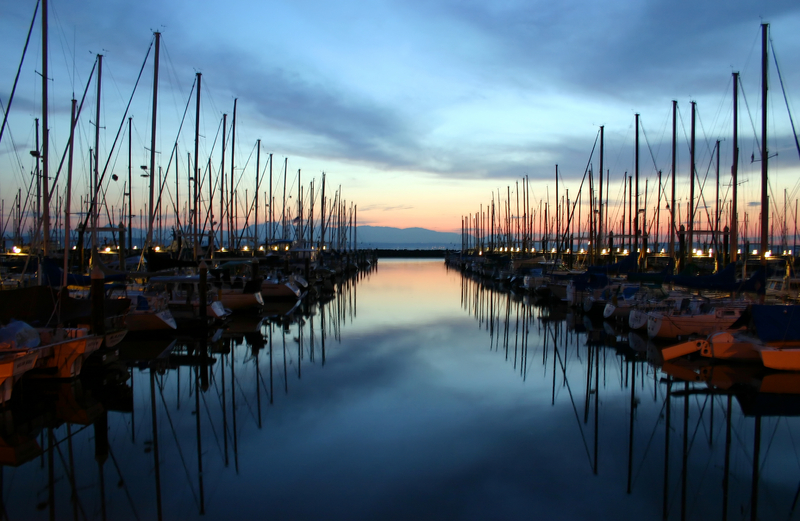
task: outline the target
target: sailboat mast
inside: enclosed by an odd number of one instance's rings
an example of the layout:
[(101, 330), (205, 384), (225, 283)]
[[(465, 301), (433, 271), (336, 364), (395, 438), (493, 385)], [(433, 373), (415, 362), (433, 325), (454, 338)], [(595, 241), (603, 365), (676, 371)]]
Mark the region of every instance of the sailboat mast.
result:
[[(127, 119), (129, 123), (128, 128), (128, 150), (128, 194), (128, 251), (132, 250), (132, 173), (132, 116)], [(72, 147), (72, 137), (70, 140), (70, 147)], [(74, 134), (71, 130), (71, 136)], [(72, 153), (70, 149), (70, 154)], [(121, 267), (120, 269), (125, 269)]]
[(228, 231), (229, 245), (229, 249), (234, 249), (234, 237), (237, 224), (234, 220), (235, 208), (235, 197), (234, 193), (235, 189), (234, 185), (235, 169), (235, 145), (236, 123), (237, 104), (238, 98), (234, 98), (234, 104), (232, 126), (231, 149), (230, 187), (229, 198), (229, 207), (228, 211), (229, 223)]
[(224, 232), (226, 215), (224, 209), (226, 198), (225, 157), (227, 125), (227, 114), (223, 114), (222, 127), (221, 167), (220, 180), (220, 204), (219, 227), (219, 241), (220, 247), (224, 247), (223, 236)]
[(639, 216), (640, 212), (639, 201), (639, 119), (640, 113), (635, 113), (635, 158), (634, 173), (635, 177), (634, 196), (634, 209), (632, 214), (634, 226), (633, 230), (634, 234), (634, 247), (640, 252), (634, 252), (633, 247), (630, 251), (631, 255), (636, 254), (638, 258), (637, 266), (641, 266), (641, 255), (645, 253), (640, 249), (640, 225)]
[(676, 197), (675, 193), (676, 181), (676, 150), (677, 128), (676, 124), (677, 108), (677, 100), (672, 100), (672, 125), (671, 178), (671, 190), (670, 211), (669, 256), (674, 259), (675, 255), (676, 207)]
[(560, 218), (559, 202), (558, 179), (558, 166), (556, 163), (555, 168), (555, 192), (556, 214), (555, 222), (556, 226), (556, 235), (555, 239), (556, 245), (556, 256), (560, 251), (560, 223), (559, 216)]
[(696, 131), (695, 127), (696, 115), (696, 102), (692, 101), (691, 106), (690, 163), (690, 193), (688, 213), (688, 246), (690, 259), (692, 259), (692, 255), (694, 248), (694, 225), (694, 201), (695, 169), (695, 141)]
[(42, 134), (43, 138), (41, 154), (41, 173), (43, 182), (42, 201), (43, 205), (42, 212), (43, 246), (43, 254), (47, 257), (49, 250), (50, 227), (49, 208), (49, 180), (48, 173), (49, 151), (48, 106), (48, 4), (47, 0), (42, 0), (42, 116)]
[(272, 242), (273, 238), (274, 227), (273, 196), (272, 190), (273, 188), (273, 155), (274, 154), (270, 153), (269, 164), (270, 171), (269, 178), (269, 198), (268, 202), (269, 212), (269, 241)]
[(254, 256), (258, 246), (258, 210), (259, 206), (258, 201), (259, 188), (260, 166), (260, 161), (261, 139), (257, 139), (257, 151), (256, 172), (255, 195), (255, 213), (254, 217), (255, 227), (255, 231), (253, 239), (253, 246)]
[(70, 134), (69, 149), (67, 171), (67, 185), (65, 207), (64, 242), (64, 251), (63, 268), (64, 278), (62, 282), (63, 287), (66, 288), (67, 284), (67, 276), (69, 269), (69, 256), (70, 212), (71, 190), (73, 163), (74, 135), (75, 117), (77, 100), (72, 99), (71, 106), (71, 117)]
[(298, 226), (295, 233), (298, 240), (298, 247), (303, 248), (303, 238), (302, 207), (302, 192), (301, 175), (301, 171), (302, 170), (298, 169), (298, 211), (297, 216), (298, 222)]
[(283, 199), (282, 208), (282, 239), (286, 240), (287, 237), (286, 232), (286, 187), (288, 171), (288, 158), (289, 157), (285, 158), (284, 173)]
[(98, 168), (99, 158), (100, 109), (101, 95), (102, 63), (103, 55), (97, 55), (98, 61), (97, 91), (96, 96), (95, 134), (95, 140), (93, 174), (93, 185), (91, 206), (92, 222), (92, 232), (91, 236), (92, 252), (92, 259), (94, 259), (97, 246), (97, 232), (98, 206), (98, 186), (99, 172)]
[(719, 257), (720, 253), (719, 242), (720, 201), (719, 192), (720, 159), (720, 142), (718, 139), (716, 142), (716, 196), (714, 226), (714, 245), (715, 259), (717, 259), (716, 264), (719, 264)]
[(733, 72), (733, 163), (731, 168), (732, 172), (732, 196), (730, 222), (730, 231), (731, 235), (730, 244), (730, 258), (732, 262), (736, 262), (738, 255), (738, 216), (737, 211), (738, 169), (738, 157), (739, 153), (738, 140), (738, 94), (739, 72)]
[[(155, 165), (156, 143), (158, 82), (159, 62), (160, 34), (157, 30), (154, 34), (155, 40), (153, 98), (151, 122), (150, 164), (149, 173), (149, 206), (151, 214), (155, 216), (154, 198), (155, 186)], [(147, 248), (151, 246), (153, 231), (153, 220), (152, 216), (148, 221)]]
[(603, 239), (603, 183), (604, 161), (604, 126), (600, 126), (600, 148), (599, 171), (599, 195), (598, 214), (597, 235), (596, 239), (597, 245), (596, 244), (597, 255), (600, 256), (602, 251)]
[(194, 168), (191, 176), (194, 180), (193, 184), (192, 225), (193, 260), (197, 260), (198, 242), (198, 185), (199, 165), (198, 161), (199, 151), (199, 135), (200, 113), (200, 101), (202, 73), (196, 72), (196, 79), (197, 84), (196, 101), (195, 141), (194, 152)]
[(321, 204), (321, 222), (320, 226), (321, 230), (320, 237), (320, 243), (319, 250), (323, 249), (325, 245), (325, 228), (326, 220), (325, 205), (326, 201), (325, 194), (325, 174), (323, 171), (322, 176), (322, 181)]
[(762, 151), (761, 156), (761, 230), (761, 264), (766, 266), (766, 256), (769, 245), (768, 242), (769, 209), (768, 192), (768, 158), (767, 135), (767, 101), (768, 79), (767, 75), (768, 67), (768, 30), (769, 24), (765, 23), (761, 25), (762, 29), (762, 90), (761, 95), (762, 101), (761, 142)]

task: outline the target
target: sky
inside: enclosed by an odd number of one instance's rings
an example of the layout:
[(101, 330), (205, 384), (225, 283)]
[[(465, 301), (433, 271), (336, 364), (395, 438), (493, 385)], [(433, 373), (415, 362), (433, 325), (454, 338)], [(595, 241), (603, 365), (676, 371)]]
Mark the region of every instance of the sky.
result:
[[(795, 1), (628, 1), (588, 2), (498, 1), (490, 2), (413, 0), (256, 2), (49, 0), (49, 111), (51, 171), (56, 171), (68, 139), (70, 98), (81, 98), (97, 54), (104, 54), (100, 119), (100, 165), (110, 164), (104, 187), (106, 206), (120, 212), (127, 178), (127, 124), (115, 149), (111, 148), (155, 31), (161, 32), (156, 151), (158, 166), (168, 172), (165, 205), (175, 197), (175, 167), (169, 157), (177, 142), (179, 199), (184, 206), (187, 188), (187, 153), (193, 153), (195, 128), (194, 74), (202, 73), (199, 150), (200, 165), (212, 164), (212, 182), (219, 177), (221, 115), (228, 114), (226, 171), (230, 170), (230, 137), (234, 98), (237, 102), (235, 172), (241, 217), (256, 187), (256, 140), (261, 139), (261, 193), (268, 191), (267, 157), (273, 153), (274, 209), (281, 210), (284, 160), (288, 162), (287, 190), (297, 201), (297, 170), (305, 191), (314, 178), (317, 201), (324, 171), (328, 197), (341, 185), (342, 199), (357, 206), (359, 225), (427, 228), (439, 231), (461, 231), (461, 219), (510, 194), (514, 212), (518, 181), (528, 177), (531, 209), (539, 212), (539, 201), (555, 201), (555, 169), (558, 164), (560, 189), (577, 195), (585, 169), (599, 170), (599, 150), (593, 151), (601, 124), (605, 130), (605, 164), (610, 180), (609, 219), (620, 220), (623, 177), (634, 172), (634, 114), (640, 114), (640, 183), (652, 216), (657, 204), (657, 170), (667, 182), (670, 170), (672, 100), (678, 100), (677, 198), (684, 209), (688, 199), (690, 102), (697, 102), (697, 169), (704, 198), (698, 204), (713, 205), (715, 141), (720, 140), (721, 199), (729, 204), (732, 149), (732, 72), (740, 71), (740, 207), (747, 207), (751, 226), (758, 218), (760, 183), (759, 147), (754, 129), (760, 129), (760, 24), (767, 21), (788, 101), (784, 99), (770, 51), (769, 133), (771, 200), (796, 200), (800, 194), (800, 167), (786, 104), (793, 110), (800, 97), (800, 72), (792, 58), (800, 53), (800, 5)], [(18, 188), (26, 199), (34, 168), (35, 118), (41, 118), (41, 28), (37, 17), (0, 148), (0, 193), (6, 222)], [(7, 107), (36, 0), (0, 0), (0, 101)], [(127, 116), (132, 118), (133, 209), (145, 209), (148, 186), (139, 166), (149, 164), (153, 63), (151, 50)], [(96, 86), (92, 79), (77, 129), (73, 207), (88, 193), (89, 149), (94, 146)], [(63, 198), (66, 183), (60, 179), (58, 191)], [(186, 121), (177, 132), (188, 102)]]

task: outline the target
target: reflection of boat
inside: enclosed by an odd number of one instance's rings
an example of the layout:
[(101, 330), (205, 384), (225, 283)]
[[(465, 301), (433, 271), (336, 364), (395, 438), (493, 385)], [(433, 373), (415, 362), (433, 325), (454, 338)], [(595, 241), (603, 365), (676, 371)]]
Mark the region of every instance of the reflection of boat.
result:
[(14, 383), (20, 379), (26, 372), (33, 368), (36, 361), (39, 355), (39, 349), (22, 349), (20, 350), (3, 350), (0, 356), (0, 399), (4, 403), (10, 400)]
[(86, 328), (38, 328), (41, 341), (39, 349), (39, 357), (35, 365), (35, 369), (42, 369), (42, 372), (37, 374), (54, 376), (58, 378), (71, 378), (79, 375), (83, 366), (84, 361), (93, 353), (99, 349), (104, 339), (102, 336), (90, 335)]
[(34, 459), (42, 453), (42, 450), (34, 436), (14, 433), (0, 437), (0, 465), (16, 467)]
[(129, 364), (140, 363), (147, 363), (156, 359), (165, 359), (172, 350), (176, 343), (176, 340), (171, 338), (164, 338), (162, 339), (134, 340), (129, 340), (124, 342), (119, 345), (119, 359)]

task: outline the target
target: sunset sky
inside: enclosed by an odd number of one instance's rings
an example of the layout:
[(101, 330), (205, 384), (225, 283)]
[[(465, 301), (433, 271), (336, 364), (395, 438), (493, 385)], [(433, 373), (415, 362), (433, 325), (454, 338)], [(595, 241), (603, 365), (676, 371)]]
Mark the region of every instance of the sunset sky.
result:
[[(656, 171), (670, 172), (671, 101), (678, 100), (678, 196), (684, 209), (688, 195), (690, 101), (698, 102), (697, 167), (708, 204), (712, 204), (715, 168), (711, 161), (715, 140), (721, 140), (722, 199), (730, 201), (732, 71), (741, 71), (743, 92), (740, 96), (741, 205), (751, 210), (750, 223), (758, 218), (760, 162), (754, 130), (760, 128), (760, 22), (767, 21), (791, 110), (800, 102), (800, 4), (796, 0), (748, 1), (545, 2), (541, 1), (324, 1), (264, 2), (50, 0), (50, 170), (55, 173), (69, 134), (70, 98), (82, 96), (96, 54), (103, 54), (100, 162), (104, 166), (155, 30), (162, 32), (156, 163), (166, 169), (195, 75), (201, 71), (200, 165), (211, 160), (215, 178), (220, 167), (220, 144), (211, 153), (224, 112), (230, 122), (237, 97), (236, 175), (241, 206), (255, 189), (255, 140), (262, 139), (262, 170), (273, 152), (276, 195), (282, 196), (284, 157), (289, 161), (288, 191), (296, 197), (298, 168), (304, 185), (326, 171), (329, 194), (341, 185), (344, 199), (358, 205), (358, 224), (460, 231), (461, 217), (511, 190), (514, 201), (517, 181), (529, 176), (534, 209), (548, 194), (553, 201), (555, 164), (573, 198), (584, 174), (600, 125), (605, 125), (605, 164), (611, 179), (611, 219), (619, 219), (623, 174), (634, 170), (634, 113), (641, 113), (640, 156), (641, 198), (648, 183), (648, 214), (656, 206)], [(0, 193), (6, 219), (19, 187), (26, 195), (34, 166), (35, 118), (41, 117), (41, 29), (37, 18), (0, 149)], [(771, 55), (769, 130), (771, 196), (783, 209), (784, 189), (790, 202), (800, 197), (800, 164), (783, 95)], [(6, 108), (35, 5), (35, 0), (0, 0), (0, 99)], [(133, 123), (134, 210), (143, 209), (147, 199), (147, 181), (138, 174), (149, 161), (152, 70), (152, 50), (130, 109)], [(94, 146), (95, 86), (92, 81), (78, 126), (73, 206), (88, 192), (89, 148)], [(128, 165), (126, 127), (108, 168), (121, 179), (104, 183), (108, 207), (120, 211)], [(193, 96), (178, 144), (181, 199), (186, 200), (187, 153), (194, 151), (195, 113)], [(597, 152), (590, 163), (598, 171)]]

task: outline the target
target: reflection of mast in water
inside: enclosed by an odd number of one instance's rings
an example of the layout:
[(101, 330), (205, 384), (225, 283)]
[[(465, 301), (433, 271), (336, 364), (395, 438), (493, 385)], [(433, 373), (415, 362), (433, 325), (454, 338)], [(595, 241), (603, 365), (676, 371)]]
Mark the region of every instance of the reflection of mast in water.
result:
[(729, 483), (730, 463), (731, 435), (731, 415), (732, 395), (728, 393), (727, 400), (726, 427), (726, 439), (723, 476), (723, 494), (722, 517), (723, 521), (727, 520), (728, 501)]
[(269, 396), (270, 405), (274, 404), (273, 379), (273, 325), (270, 321), (269, 326), (269, 383), (270, 387)]
[[(222, 354), (222, 370), (220, 371), (222, 383), (222, 402), (223, 424), (223, 437), (224, 459), (224, 464), (227, 468), (229, 464), (228, 441), (227, 407), (225, 372), (224, 368), (227, 357), (227, 354)], [(231, 347), (231, 354), (233, 350)]]
[(235, 468), (237, 475), (239, 470), (238, 465), (238, 442), (237, 429), (236, 416), (235, 369), (235, 349), (232, 348), (230, 353), (231, 359), (231, 385), (232, 407), (232, 423), (233, 445)]
[(102, 519), (107, 519), (105, 491), (104, 464), (108, 457), (108, 413), (104, 410), (102, 414), (96, 419), (93, 425), (95, 438), (95, 459), (98, 465)]
[(51, 521), (55, 521), (55, 480), (54, 457), (54, 451), (55, 445), (54, 440), (54, 436), (52, 427), (48, 427), (47, 431), (48, 435), (48, 454), (47, 458), (48, 468), (48, 494), (49, 518)]
[(159, 521), (163, 519), (162, 510), (162, 502), (160, 476), (159, 444), (158, 439), (157, 417), (156, 408), (155, 381), (155, 371), (151, 365), (150, 372), (150, 383), (151, 401), (153, 441), (153, 449), (155, 473), (156, 496), (158, 517)]
[(321, 338), (322, 360), (322, 366), (324, 366), (326, 361), (325, 341), (326, 337), (325, 318), (325, 306), (321, 306), (320, 309), (321, 331)]
[(760, 456), (761, 426), (761, 414), (757, 412), (755, 417), (754, 434), (753, 464), (752, 475), (751, 498), (751, 519), (755, 521), (758, 517), (757, 515), (758, 495), (759, 465)]
[(626, 373), (628, 369), (627, 365), (630, 364), (631, 379), (630, 386), (631, 390), (630, 405), (629, 439), (628, 458), (627, 492), (629, 495), (632, 491), (633, 448), (634, 446), (634, 432), (636, 400), (635, 396), (636, 376), (636, 366), (635, 361), (626, 362)]
[(284, 368), (284, 372), (285, 394), (288, 394), (288, 376), (287, 365), (286, 342), (286, 327), (282, 325), (281, 329), (282, 333), (283, 356)]
[[(195, 405), (196, 427), (197, 447), (198, 469), (198, 479), (200, 503), (200, 513), (202, 516), (205, 512), (204, 507), (204, 494), (203, 477), (202, 452), (200, 415), (200, 404), (201, 372), (199, 367), (195, 367)], [(205, 348), (205, 340), (201, 343)]]
[(663, 497), (662, 516), (665, 521), (668, 517), (669, 467), (669, 444), (671, 428), (671, 405), (672, 381), (670, 376), (667, 376), (666, 386), (667, 385), (665, 409), (665, 429), (664, 472)]

